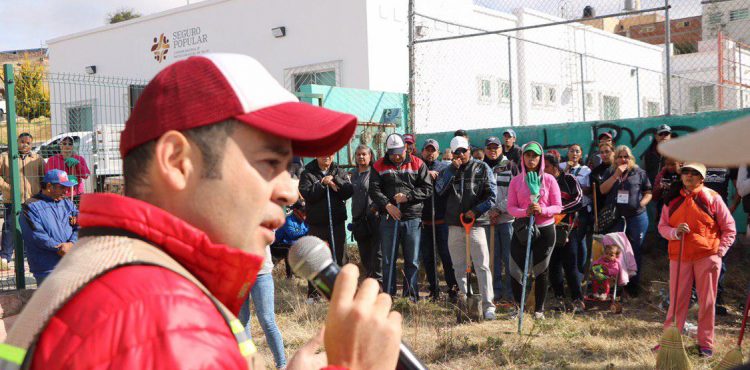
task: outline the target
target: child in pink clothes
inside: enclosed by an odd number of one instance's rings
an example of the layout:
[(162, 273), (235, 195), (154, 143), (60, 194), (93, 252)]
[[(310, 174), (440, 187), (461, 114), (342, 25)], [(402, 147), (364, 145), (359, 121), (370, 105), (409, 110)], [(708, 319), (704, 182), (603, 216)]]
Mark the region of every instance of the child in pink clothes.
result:
[(593, 295), (595, 299), (606, 300), (610, 290), (610, 282), (616, 282), (619, 276), (621, 267), (619, 262), (620, 248), (618, 245), (611, 244), (604, 246), (604, 253), (592, 266), (592, 273), (593, 277), (592, 281)]

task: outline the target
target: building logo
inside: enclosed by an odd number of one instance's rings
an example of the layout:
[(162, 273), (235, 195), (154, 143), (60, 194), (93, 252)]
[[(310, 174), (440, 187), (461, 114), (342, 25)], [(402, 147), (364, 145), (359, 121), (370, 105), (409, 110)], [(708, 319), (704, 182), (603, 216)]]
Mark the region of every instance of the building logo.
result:
[(153, 42), (151, 49), (154, 55), (155, 60), (160, 63), (167, 58), (167, 54), (169, 50), (170, 46), (169, 41), (163, 33), (158, 37), (154, 37)]

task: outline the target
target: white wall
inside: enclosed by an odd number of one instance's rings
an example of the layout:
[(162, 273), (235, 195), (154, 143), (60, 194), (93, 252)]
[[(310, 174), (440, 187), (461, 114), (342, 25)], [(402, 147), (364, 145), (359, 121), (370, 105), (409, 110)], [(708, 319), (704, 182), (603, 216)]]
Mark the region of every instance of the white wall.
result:
[[(279, 81), (284, 82), (284, 70), (288, 68), (341, 60), (341, 86), (357, 88), (369, 88), (365, 3), (361, 1), (333, 0), (304, 1), (284, 0), (266, 1), (256, 0), (211, 0), (78, 34), (48, 41), (51, 72), (83, 73), (85, 65), (96, 65), (98, 75), (149, 79), (166, 65), (182, 58), (177, 55), (189, 48), (177, 48), (173, 32), (200, 27), (201, 34), (206, 35), (207, 42), (199, 45), (199, 52), (231, 52), (248, 54), (258, 59)], [(150, 50), (154, 37), (158, 37), (163, 32), (173, 43), (165, 61), (158, 64)], [(273, 38), (271, 28), (286, 26), (287, 37)]]
[[(578, 54), (583, 54), (584, 93), (592, 95), (593, 101), (586, 110), (585, 120), (602, 119), (603, 101), (604, 96), (619, 98), (620, 111), (619, 118), (638, 117), (638, 105), (640, 100), (642, 117), (646, 115), (645, 102), (656, 102), (664, 111), (661, 81), (663, 54), (661, 47), (651, 45), (579, 24), (567, 24), (519, 31), (519, 37), (518, 48), (519, 79), (522, 83), (520, 97), (521, 122), (525, 125), (545, 124), (566, 121), (583, 121), (581, 82), (581, 60)], [(519, 20), (519, 27), (556, 22), (559, 18), (525, 8), (514, 11)], [(554, 104), (535, 104), (532, 98), (532, 84), (541, 84), (556, 87), (558, 98)], [(639, 99), (635, 70), (637, 66), (638, 70)], [(573, 52), (561, 51), (546, 46), (552, 46)]]
[(400, 0), (367, 0), (367, 38), (366, 42), (369, 68), (369, 90), (408, 93), (408, 2)]
[[(510, 102), (501, 101), (499, 91), (501, 81), (509, 81), (509, 62), (515, 63), (515, 43), (511, 43), (511, 55), (509, 60), (507, 38), (502, 36), (489, 35), (477, 37), (417, 44), (415, 48), (416, 60), (415, 131), (419, 133), (450, 131), (460, 128), (471, 129), (498, 127), (510, 125)], [(441, 19), (448, 19), (457, 24), (468, 25), (486, 30), (496, 30), (515, 27), (516, 21), (514, 16), (474, 6), (471, 0), (455, 1), (438, 0), (420, 4), (420, 12)], [(475, 33), (479, 31), (421, 18), (418, 25), (426, 27), (424, 39)], [(491, 95), (481, 99), (479, 92), (482, 78), (490, 81)], [(512, 81), (515, 96), (516, 81)], [(515, 112), (517, 122), (517, 108)]]

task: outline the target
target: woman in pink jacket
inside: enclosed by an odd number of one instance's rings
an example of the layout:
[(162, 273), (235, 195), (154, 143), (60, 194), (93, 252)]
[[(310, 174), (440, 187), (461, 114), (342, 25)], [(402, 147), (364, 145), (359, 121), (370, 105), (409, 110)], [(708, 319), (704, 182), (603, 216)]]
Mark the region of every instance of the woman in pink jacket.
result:
[(71, 180), (75, 180), (78, 184), (72, 188), (74, 194), (72, 194), (75, 204), (79, 204), (79, 196), (84, 193), (85, 189), (84, 180), (88, 178), (90, 174), (85, 158), (79, 155), (75, 154), (75, 145), (73, 137), (67, 136), (60, 139), (60, 153), (53, 156), (48, 159), (45, 168), (45, 172), (49, 171), (53, 169), (58, 169), (66, 172)]
[[(508, 198), (508, 212), (517, 219), (514, 222), (514, 232), (521, 225), (528, 225), (530, 215), (534, 213), (535, 223), (539, 231), (538, 236), (532, 238), (531, 248), (533, 252), (531, 270), (536, 279), (534, 317), (539, 320), (544, 318), (544, 302), (546, 298), (548, 282), (548, 270), (549, 260), (555, 244), (556, 235), (554, 215), (561, 213), (562, 207), (560, 190), (556, 179), (551, 175), (544, 172), (545, 163), (541, 144), (532, 141), (522, 147), (521, 172), (520, 176), (515, 176), (510, 183)], [(511, 244), (511, 253), (512, 261), (511, 266), (512, 286), (515, 302), (520, 305), (522, 293), (521, 284), (526, 255), (526, 241), (528, 237), (528, 228), (520, 232), (515, 232)]]
[[(687, 317), (691, 291), (694, 281), (697, 292), (699, 305), (697, 338), (701, 357), (711, 357), (713, 353), (715, 309), (718, 282), (722, 260), (735, 239), (736, 233), (735, 222), (720, 194), (704, 186), (706, 171), (705, 165), (698, 163), (687, 163), (680, 169), (680, 181), (673, 183), (665, 199), (665, 204), (662, 210), (658, 227), (660, 234), (669, 241), (670, 279), (670, 305), (664, 325), (665, 328), (671, 326), (676, 318), (678, 327), (681, 331)], [(677, 272), (678, 261), (681, 261), (679, 276)], [(675, 307), (677, 318), (673, 317)]]

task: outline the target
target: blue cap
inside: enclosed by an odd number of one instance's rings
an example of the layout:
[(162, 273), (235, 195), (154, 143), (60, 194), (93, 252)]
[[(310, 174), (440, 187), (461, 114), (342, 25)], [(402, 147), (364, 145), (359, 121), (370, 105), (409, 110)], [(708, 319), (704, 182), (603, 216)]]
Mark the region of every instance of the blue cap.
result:
[(71, 187), (77, 185), (78, 183), (74, 181), (70, 181), (66, 172), (58, 169), (54, 169), (47, 172), (44, 177), (42, 181), (44, 183), (55, 184), (59, 184), (67, 187)]

